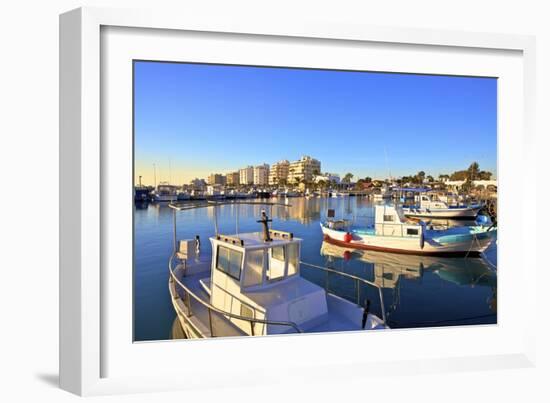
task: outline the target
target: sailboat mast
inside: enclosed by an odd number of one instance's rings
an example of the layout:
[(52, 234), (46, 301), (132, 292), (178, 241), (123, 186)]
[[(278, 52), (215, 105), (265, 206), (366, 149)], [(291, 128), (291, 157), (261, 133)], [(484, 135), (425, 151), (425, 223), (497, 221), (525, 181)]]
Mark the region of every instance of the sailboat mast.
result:
[(384, 146), (385, 159), (386, 165), (386, 169), (387, 167), (389, 177), (391, 182), (393, 182), (393, 181), (390, 168), (389, 169), (389, 164), (388, 159), (386, 146)]

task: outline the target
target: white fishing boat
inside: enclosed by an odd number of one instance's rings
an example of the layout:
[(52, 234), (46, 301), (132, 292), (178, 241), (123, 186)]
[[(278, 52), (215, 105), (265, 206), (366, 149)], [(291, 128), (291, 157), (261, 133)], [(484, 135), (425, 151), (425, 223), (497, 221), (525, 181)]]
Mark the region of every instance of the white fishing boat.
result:
[(400, 206), (376, 205), (374, 225), (368, 226), (354, 226), (350, 221), (329, 219), (321, 224), (321, 228), (326, 241), (337, 245), (360, 249), (375, 250), (398, 253), (428, 255), (450, 255), (471, 256), (478, 255), (486, 250), (496, 237), (497, 233), (496, 227), (481, 225), (455, 227), (446, 229), (435, 229), (421, 221), (413, 221), (406, 218)]
[(301, 197), (302, 195), (302, 193), (298, 191), (291, 190), (287, 190), (284, 192), (284, 196), (288, 198), (293, 197)]
[(158, 202), (175, 202), (178, 198), (178, 191), (179, 187), (175, 185), (168, 184), (167, 182), (161, 182), (156, 188), (153, 192), (152, 197), (153, 197), (153, 201)]
[(216, 234), (210, 238), (212, 249), (212, 259), (200, 257), (200, 239), (177, 241), (176, 218), (177, 212), (204, 207), (213, 208), (215, 221), (217, 217), (216, 209), (227, 204), (253, 204), (274, 206), (281, 204), (256, 202), (230, 203), (217, 202), (199, 205), (171, 204), (174, 212), (174, 252), (169, 261), (170, 278), (169, 287), (172, 302), (183, 331), (188, 338), (271, 335), (278, 334), (382, 329), (386, 328), (381, 288), (370, 282), (344, 273), (335, 272), (337, 276), (345, 277), (377, 289), (382, 313), (380, 318), (370, 311), (370, 302), (352, 302), (327, 291), (322, 287), (307, 280), (300, 275), (301, 265), (307, 265), (309, 269), (334, 272), (330, 269), (300, 262), (300, 249), (302, 241), (291, 233), (269, 229), (268, 225), (270, 221), (264, 210), (260, 221), (264, 230), (259, 232), (224, 235), (217, 233), (217, 220), (215, 222)]
[(177, 200), (180, 201), (190, 200), (191, 199), (191, 195), (186, 191), (181, 190), (183, 191), (177, 191)]
[(390, 189), (386, 186), (382, 186), (380, 189), (376, 190), (373, 194), (373, 199), (376, 201), (380, 201), (392, 199), (393, 195)]
[(483, 206), (480, 204), (465, 205), (457, 204), (452, 206), (432, 195), (424, 194), (419, 195), (420, 205), (410, 206), (403, 206), (404, 215), (408, 217), (429, 218), (473, 219), (476, 217)]

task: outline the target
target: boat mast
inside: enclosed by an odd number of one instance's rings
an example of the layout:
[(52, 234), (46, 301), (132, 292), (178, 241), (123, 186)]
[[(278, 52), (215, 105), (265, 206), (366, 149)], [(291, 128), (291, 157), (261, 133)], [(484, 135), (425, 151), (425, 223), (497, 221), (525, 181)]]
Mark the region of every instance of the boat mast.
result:
[(169, 184), (171, 184), (171, 159), (169, 159)]
[(384, 151), (385, 157), (386, 167), (388, 171), (389, 177), (391, 182), (393, 182), (393, 181), (390, 168), (389, 167), (387, 152), (386, 146), (384, 146)]
[(154, 175), (154, 184), (156, 190), (157, 187), (156, 172), (156, 165), (157, 164), (153, 163)]

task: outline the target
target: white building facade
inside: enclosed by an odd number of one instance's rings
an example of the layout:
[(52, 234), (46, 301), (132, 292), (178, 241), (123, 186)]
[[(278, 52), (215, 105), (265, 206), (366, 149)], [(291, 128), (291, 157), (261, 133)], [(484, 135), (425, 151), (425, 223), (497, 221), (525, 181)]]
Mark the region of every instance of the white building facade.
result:
[(286, 183), (288, 179), (289, 167), (290, 164), (288, 160), (282, 160), (272, 165), (269, 171), (269, 185), (278, 185), (282, 183)]
[(252, 185), (254, 182), (254, 170), (253, 166), (248, 166), (239, 170), (239, 184), (242, 185)]
[(321, 170), (321, 163), (320, 161), (309, 156), (303, 156), (297, 161), (291, 162), (289, 166), (288, 183), (290, 184), (294, 184), (300, 181), (313, 181), (314, 177), (320, 174)]
[(259, 185), (264, 186), (269, 184), (269, 179), (270, 167), (269, 165), (264, 163), (264, 164), (254, 167), (253, 177), (253, 181), (254, 185)]

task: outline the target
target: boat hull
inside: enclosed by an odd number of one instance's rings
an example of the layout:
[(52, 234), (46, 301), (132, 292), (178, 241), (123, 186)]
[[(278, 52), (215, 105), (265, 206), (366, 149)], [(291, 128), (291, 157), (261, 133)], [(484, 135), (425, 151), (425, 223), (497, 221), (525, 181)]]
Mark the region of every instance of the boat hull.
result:
[(416, 209), (410, 208), (403, 208), (403, 212), (405, 216), (410, 217), (426, 218), (463, 219), (475, 219), (480, 211), (481, 207), (466, 207), (464, 208), (433, 209), (426, 209), (420, 208)]
[(486, 250), (496, 236), (496, 231), (484, 232), (470, 236), (464, 235), (449, 235), (448, 238), (453, 238), (446, 241), (445, 236), (437, 237), (425, 237), (423, 244), (419, 237), (401, 237), (369, 235), (352, 233), (352, 238), (349, 242), (346, 239), (347, 232), (339, 230), (334, 230), (321, 225), (325, 241), (338, 246), (356, 249), (360, 249), (405, 254), (436, 256), (477, 256)]
[(178, 200), (178, 197), (175, 195), (155, 195), (153, 199), (153, 201), (158, 202), (173, 202)]

